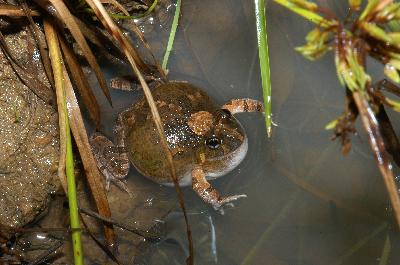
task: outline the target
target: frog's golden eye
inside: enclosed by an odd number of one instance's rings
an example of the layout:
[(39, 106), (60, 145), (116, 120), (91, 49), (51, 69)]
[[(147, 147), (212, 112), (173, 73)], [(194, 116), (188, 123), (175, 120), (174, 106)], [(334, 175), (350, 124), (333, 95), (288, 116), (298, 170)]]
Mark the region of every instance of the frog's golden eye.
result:
[(212, 136), (206, 140), (206, 145), (211, 149), (215, 149), (219, 148), (221, 144), (221, 140), (215, 136)]

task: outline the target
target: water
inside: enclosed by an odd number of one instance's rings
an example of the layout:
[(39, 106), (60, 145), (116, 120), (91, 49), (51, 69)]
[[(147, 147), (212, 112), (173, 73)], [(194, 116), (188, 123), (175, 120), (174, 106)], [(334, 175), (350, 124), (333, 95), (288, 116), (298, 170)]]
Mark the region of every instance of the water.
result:
[[(272, 140), (267, 139), (262, 115), (256, 114), (239, 114), (239, 119), (246, 130), (249, 140), (249, 153), (239, 167), (229, 174), (211, 183), (224, 195), (245, 193), (249, 197), (235, 203), (235, 208), (225, 210), (225, 215), (221, 215), (203, 203), (190, 188), (185, 188), (184, 192), (194, 237), (196, 264), (245, 265), (271, 264), (275, 265), (360, 264), (364, 265), (379, 264), (385, 240), (389, 238), (391, 246), (389, 264), (399, 264), (400, 257), (397, 251), (399, 236), (392, 217), (384, 185), (368, 146), (368, 141), (358, 122), (358, 135), (352, 138), (353, 147), (347, 156), (341, 155), (339, 142), (329, 140), (333, 132), (324, 131), (324, 126), (330, 121), (340, 115), (344, 107), (344, 91), (336, 78), (332, 53), (315, 63), (307, 61), (292, 49), (304, 43), (304, 35), (313, 28), (310, 23), (271, 1), (267, 1), (267, 16), (273, 91), (273, 119), (275, 123)], [(169, 63), (169, 79), (186, 80), (202, 87), (221, 104), (233, 98), (248, 97), (258, 99), (262, 98), (259, 72), (253, 1), (207, 0), (185, 0), (182, 5), (183, 15), (177, 37), (176, 44)], [(165, 240), (158, 244), (141, 244), (141, 253), (136, 260), (136, 264), (183, 264), (188, 251), (183, 218), (176, 205), (174, 189), (159, 186), (141, 177), (137, 171), (132, 168), (127, 180), (136, 197), (132, 200), (114, 187), (111, 203), (115, 217), (136, 225), (152, 223), (164, 216)], [(132, 93), (112, 91), (115, 107), (112, 112), (103, 98), (99, 97), (103, 113), (104, 132), (110, 137), (113, 121), (118, 113), (139, 97), (141, 93)], [(137, 248), (132, 245), (126, 232), (118, 231), (121, 237), (121, 258), (132, 265), (132, 251)], [(166, 44), (169, 23), (157, 29), (164, 34), (157, 36), (148, 34), (148, 40), (159, 48)], [(321, 2), (334, 8), (344, 14), (346, 10), (329, 0)], [(156, 49), (157, 58), (162, 58), (162, 49)], [(127, 72), (129, 68), (118, 68), (118, 74)], [(390, 113), (395, 124), (399, 120), (396, 114)]]

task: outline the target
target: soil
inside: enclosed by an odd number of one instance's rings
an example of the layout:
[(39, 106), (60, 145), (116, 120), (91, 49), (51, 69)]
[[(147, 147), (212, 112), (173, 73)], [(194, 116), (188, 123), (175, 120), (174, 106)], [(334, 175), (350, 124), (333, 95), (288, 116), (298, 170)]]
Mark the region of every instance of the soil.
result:
[[(0, 225), (6, 225), (14, 227), (20, 227), (32, 221), (47, 207), (51, 196), (60, 186), (57, 172), (59, 152), (58, 131), (58, 118), (56, 110), (36, 96), (17, 76), (4, 53), (0, 50)], [(20, 63), (28, 73), (47, 85), (46, 89), (50, 89), (47, 78), (42, 67), (38, 50), (30, 31), (24, 26), (22, 30), (16, 33), (4, 33), (6, 42), (10, 49), (16, 61)], [(8, 27), (14, 31), (18, 26), (14, 23)]]

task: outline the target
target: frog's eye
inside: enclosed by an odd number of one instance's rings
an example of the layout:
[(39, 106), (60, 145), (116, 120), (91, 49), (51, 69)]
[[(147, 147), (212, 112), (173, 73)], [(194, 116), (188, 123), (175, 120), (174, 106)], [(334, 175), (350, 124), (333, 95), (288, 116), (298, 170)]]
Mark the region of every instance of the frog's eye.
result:
[(211, 149), (216, 149), (220, 146), (221, 142), (221, 140), (215, 136), (213, 136), (209, 138), (206, 141), (206, 145)]

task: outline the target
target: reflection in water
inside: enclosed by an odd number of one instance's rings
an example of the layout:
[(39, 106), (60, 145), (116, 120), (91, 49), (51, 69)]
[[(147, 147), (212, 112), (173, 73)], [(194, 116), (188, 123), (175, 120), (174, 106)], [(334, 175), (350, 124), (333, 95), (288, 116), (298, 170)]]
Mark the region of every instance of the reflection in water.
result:
[[(184, 228), (185, 224), (183, 216), (181, 212), (172, 212), (165, 218), (165, 226), (164, 228), (167, 232), (164, 239), (159, 244), (143, 243), (140, 247), (139, 255), (135, 258), (135, 265), (150, 264), (154, 265), (175, 264), (184, 264), (185, 259), (189, 253), (186, 236)], [(194, 245), (196, 250), (195, 255), (196, 264), (212, 265), (219, 264), (218, 261), (215, 228), (212, 217), (206, 213), (198, 212), (196, 213), (189, 213), (189, 219), (196, 229), (193, 230), (193, 237)]]

